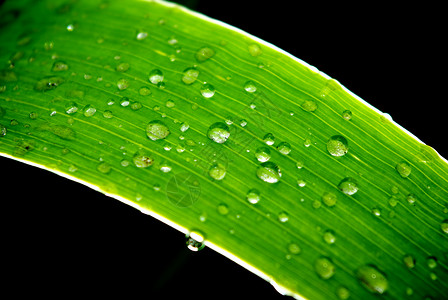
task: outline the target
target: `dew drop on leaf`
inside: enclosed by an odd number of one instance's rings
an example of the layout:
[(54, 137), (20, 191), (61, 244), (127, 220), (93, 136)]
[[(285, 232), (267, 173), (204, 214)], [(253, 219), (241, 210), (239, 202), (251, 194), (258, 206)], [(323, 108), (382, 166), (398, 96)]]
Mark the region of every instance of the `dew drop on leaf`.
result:
[(332, 156), (341, 157), (339, 156), (344, 156), (348, 151), (348, 143), (346, 139), (343, 136), (339, 135), (335, 135), (330, 138), (327, 142), (327, 150)]
[(78, 107), (77, 103), (76, 103), (72, 101), (70, 102), (68, 102), (65, 107), (65, 112), (68, 114), (73, 114), (77, 112), (78, 111)]
[(247, 194), (246, 197), (247, 201), (252, 204), (255, 204), (259, 202), (261, 198), (260, 199), (260, 194), (258, 190), (256, 189), (250, 189)]
[(117, 64), (116, 71), (121, 72), (126, 72), (129, 68), (130, 67), (129, 63), (120, 63), (118, 66)]
[(209, 176), (215, 180), (223, 180), (226, 174), (226, 169), (224, 165), (218, 163), (214, 163), (209, 170)]
[(248, 47), (249, 52), (251, 56), (255, 57), (261, 55), (262, 53), (262, 51), (259, 45), (257, 44), (250, 44)]
[(406, 178), (411, 174), (411, 167), (408, 163), (403, 161), (403, 162), (398, 163), (396, 166), (396, 170), (399, 174), (401, 177)]
[(349, 110), (344, 110), (342, 113), (342, 118), (348, 121), (351, 120), (352, 116), (352, 112)]
[(203, 47), (196, 52), (195, 57), (197, 61), (201, 63), (209, 59), (215, 55), (215, 51), (212, 49), (208, 47)]
[(340, 181), (338, 187), (343, 193), (347, 195), (351, 195), (355, 194), (358, 190), (358, 186), (356, 181), (352, 178), (351, 177), (347, 177)]
[(122, 78), (117, 81), (117, 86), (119, 90), (124, 90), (128, 88), (129, 86), (129, 81), (126, 79)]
[(96, 112), (96, 109), (92, 106), (89, 104), (88, 104), (83, 108), (83, 112), (84, 116), (89, 117), (93, 116)]
[(260, 147), (255, 151), (255, 155), (258, 161), (263, 162), (269, 161), (269, 160), (271, 157), (271, 153), (269, 148), (267, 147)]
[(281, 212), (278, 214), (278, 218), (279, 222), (284, 223), (288, 222), (289, 220), (289, 215), (285, 212)]
[(196, 252), (202, 250), (205, 246), (204, 241), (205, 243), (205, 239), (203, 235), (203, 234), (197, 231), (192, 231), (187, 235), (186, 236), (187, 239), (186, 244), (188, 249)]
[(180, 131), (182, 132), (186, 132), (190, 127), (190, 125), (186, 122), (182, 122), (184, 123), (181, 123), (180, 127)]
[(307, 186), (306, 185), (306, 181), (302, 179), (298, 179), (297, 181), (297, 185), (302, 188), (303, 187)]
[(244, 88), (247, 92), (252, 93), (256, 92), (257, 89), (255, 85), (252, 81), (247, 81), (244, 86)]
[(277, 149), (281, 154), (288, 155), (291, 151), (291, 145), (289, 143), (285, 142), (281, 142), (277, 147)]
[(229, 209), (227, 205), (223, 203), (222, 203), (217, 206), (217, 210), (220, 215), (227, 215), (229, 213)]
[(213, 85), (206, 83), (204, 83), (201, 88), (200, 91), (202, 96), (206, 98), (210, 98), (214, 96), (215, 92), (215, 89)]
[(379, 217), (381, 216), (381, 211), (380, 209), (375, 207), (376, 208), (373, 208), (371, 212), (374, 216)]
[(330, 207), (336, 205), (337, 201), (337, 196), (334, 194), (330, 192), (324, 192), (322, 196), (322, 200), (324, 203), (326, 205)]
[(36, 83), (34, 88), (36, 91), (40, 91), (44, 92), (55, 89), (56, 88), (60, 85), (64, 83), (66, 81), (61, 77), (46, 77), (40, 80)]
[(69, 69), (68, 65), (65, 62), (61, 61), (57, 61), (53, 64), (52, 69), (52, 71), (57, 72), (61, 71), (65, 71)]
[(142, 96), (146, 96), (152, 94), (151, 90), (147, 87), (144, 86), (139, 89), (139, 94)]
[(437, 267), (437, 261), (438, 261), (436, 257), (432, 256), (429, 256), (427, 260), (427, 264), (430, 269), (433, 269)]
[(322, 279), (326, 280), (332, 277), (335, 273), (335, 266), (329, 257), (320, 257), (315, 261), (314, 268), (318, 276)]
[(356, 270), (356, 276), (362, 285), (369, 291), (373, 293), (382, 294), (386, 292), (388, 287), (388, 281), (385, 275), (378, 270), (374, 265), (366, 265), (361, 267)]
[(7, 132), (7, 129), (4, 125), (0, 124), (0, 137), (2, 137), (6, 136)]
[(129, 106), (130, 102), (129, 98), (128, 97), (124, 97), (122, 98), (121, 98), (120, 102), (120, 106), (125, 107)]
[(415, 205), (415, 203), (417, 199), (417, 197), (413, 194), (411, 193), (406, 196), (406, 200), (407, 200), (409, 204)]
[(302, 251), (301, 250), (300, 246), (295, 243), (290, 243), (288, 246), (288, 251), (292, 254), (298, 254)]
[(170, 133), (169, 129), (162, 121), (156, 120), (152, 120), (154, 121), (149, 122), (146, 128), (146, 133), (148, 137), (149, 138), (154, 141), (161, 139), (165, 139)]
[(215, 142), (221, 144), (226, 142), (230, 135), (230, 130), (228, 126), (225, 123), (221, 122), (216, 122), (209, 127), (207, 134), (208, 137)]
[(138, 40), (143, 40), (147, 38), (148, 34), (147, 32), (138, 32), (136, 38)]
[(108, 163), (104, 162), (102, 162), (98, 164), (97, 169), (100, 172), (106, 174), (110, 172), (111, 171), (111, 167)]
[(408, 267), (410, 269), (414, 268), (416, 263), (416, 259), (411, 255), (408, 254), (404, 256), (403, 261), (407, 268)]
[(184, 70), (182, 77), (182, 82), (188, 85), (190, 85), (194, 83), (197, 79), (199, 75), (199, 71), (195, 68), (188, 68)]
[(323, 235), (323, 240), (328, 244), (334, 244), (336, 241), (336, 237), (334, 233), (334, 231), (330, 230), (326, 230)]
[(113, 117), (113, 112), (109, 110), (105, 110), (103, 113), (103, 117), (109, 119)]
[(149, 78), (148, 78), (151, 83), (157, 85), (163, 81), (164, 77), (164, 76), (162, 71), (158, 69), (153, 69), (149, 74)]
[(441, 230), (446, 234), (448, 234), (448, 219), (447, 219), (443, 221), (442, 222), (440, 226)]
[(141, 168), (146, 168), (152, 165), (154, 161), (152, 157), (147, 153), (144, 151), (137, 151), (133, 156), (133, 162), (136, 167)]
[(281, 176), (282, 176), (281, 171), (277, 164), (269, 161), (263, 163), (258, 167), (257, 172), (257, 176), (263, 181), (269, 183), (276, 183), (280, 180)]
[(315, 101), (311, 100), (306, 100), (301, 104), (301, 108), (306, 111), (309, 112), (313, 112), (317, 109), (317, 105)]
[(272, 133), (268, 133), (263, 137), (263, 141), (268, 145), (273, 145), (275, 141), (275, 137)]

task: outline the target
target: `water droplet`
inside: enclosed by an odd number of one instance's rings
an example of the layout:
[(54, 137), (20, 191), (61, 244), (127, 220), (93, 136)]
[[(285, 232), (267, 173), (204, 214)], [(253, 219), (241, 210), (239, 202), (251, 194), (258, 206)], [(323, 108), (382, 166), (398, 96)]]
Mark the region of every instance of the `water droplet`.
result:
[(351, 195), (355, 194), (358, 190), (358, 186), (356, 181), (352, 178), (350, 177), (346, 177), (339, 183), (338, 187), (343, 193), (347, 195)]
[(250, 44), (252, 45), (248, 45), (248, 49), (251, 56), (255, 57), (261, 55), (262, 53), (262, 51), (259, 45), (257, 44)]
[(128, 97), (122, 97), (120, 101), (120, 105), (123, 107), (127, 107), (130, 103), (130, 101)]
[(167, 100), (165, 104), (166, 107), (169, 108), (173, 108), (175, 106), (175, 102), (171, 100)]
[(142, 96), (146, 96), (152, 94), (151, 90), (147, 87), (143, 86), (145, 87), (141, 87), (139, 90), (139, 94)]
[(350, 291), (345, 287), (343, 286), (341, 286), (337, 288), (336, 293), (337, 297), (342, 300), (344, 300), (349, 299), (350, 295)]
[(269, 161), (270, 157), (271, 159), (271, 154), (269, 148), (265, 147), (260, 147), (256, 150), (255, 155), (258, 161), (263, 162)]
[(241, 119), (240, 122), (240, 126), (243, 127), (247, 126), (248, 122), (244, 119)]
[(244, 88), (247, 92), (252, 93), (254, 93), (257, 89), (254, 83), (255, 82), (249, 81), (247, 81), (244, 86)]
[(371, 265), (365, 265), (356, 270), (356, 276), (363, 286), (369, 291), (373, 293), (383, 294), (387, 291), (388, 285), (388, 281), (384, 274), (379, 271), (375, 266)]
[(0, 124), (0, 137), (2, 137), (6, 136), (7, 132), (7, 129), (4, 125)]
[(408, 163), (403, 161), (404, 162), (401, 162), (396, 165), (396, 169), (400, 176), (404, 178), (407, 178), (411, 173), (411, 167)]
[(406, 200), (407, 200), (409, 204), (414, 204), (414, 206), (417, 199), (417, 198), (414, 194), (410, 193), (412, 194), (408, 194), (406, 198)]
[(406, 294), (407, 296), (411, 296), (413, 293), (413, 289), (409, 287), (407, 287), (406, 290)]
[(197, 231), (191, 231), (186, 237), (187, 239), (186, 244), (189, 250), (190, 249), (192, 251), (198, 251), (202, 250), (205, 246), (204, 242), (205, 240), (203, 235)]
[(36, 91), (40, 91), (44, 92), (55, 89), (56, 88), (60, 85), (64, 83), (66, 81), (61, 77), (45, 77), (37, 82), (34, 88)]
[(352, 112), (349, 110), (344, 110), (342, 113), (342, 118), (348, 121), (351, 120), (352, 116)]
[(136, 167), (141, 168), (146, 168), (152, 165), (154, 161), (152, 157), (147, 153), (144, 151), (140, 150), (135, 153), (133, 157), (133, 162)]
[(336, 205), (337, 201), (337, 196), (334, 194), (330, 192), (324, 192), (324, 194), (322, 196), (322, 200), (324, 203), (326, 205), (330, 207)]
[(381, 216), (381, 210), (378, 208), (373, 208), (371, 212), (374, 216), (379, 217)]
[(136, 38), (138, 40), (143, 40), (147, 38), (148, 34), (147, 32), (138, 32)]
[(124, 90), (128, 88), (129, 86), (129, 81), (126, 79), (122, 78), (117, 81), (117, 86), (119, 90)]
[(149, 138), (154, 141), (161, 139), (165, 139), (170, 133), (169, 128), (162, 122), (158, 120), (154, 120), (150, 122), (149, 122), (146, 128), (146, 133), (148, 137)]
[(306, 181), (302, 179), (298, 179), (297, 181), (297, 185), (302, 188), (303, 187), (307, 186), (306, 185)]
[(404, 264), (409, 268), (414, 268), (416, 263), (416, 259), (411, 255), (405, 255), (403, 259)]
[(437, 280), (438, 277), (437, 276), (435, 273), (431, 272), (430, 275), (431, 280)]
[(164, 77), (164, 76), (161, 70), (157, 69), (153, 69), (149, 74), (149, 81), (153, 84), (157, 85), (163, 81)]
[(295, 243), (290, 243), (288, 246), (288, 251), (292, 254), (298, 254), (302, 251), (301, 250), (300, 246)]
[(61, 61), (58, 61), (54, 62), (54, 63), (52, 67), (52, 71), (57, 72), (61, 71), (65, 71), (68, 70), (69, 67), (68, 66), (65, 62)]
[(180, 127), (180, 131), (183, 132), (187, 131), (190, 127), (190, 125), (186, 122), (182, 122), (184, 123), (181, 123)]
[(304, 163), (300, 161), (299, 160), (296, 164), (296, 166), (298, 169), (302, 169), (304, 167)]
[(334, 244), (336, 240), (336, 235), (335, 237), (334, 231), (330, 230), (328, 230), (324, 232), (323, 237), (324, 241), (328, 244)]
[(73, 114), (77, 112), (78, 111), (78, 107), (77, 103), (73, 102), (68, 102), (65, 107), (65, 112), (68, 114)]
[(389, 204), (391, 207), (395, 207), (398, 203), (398, 201), (393, 195), (390, 199), (389, 197)]
[(437, 267), (437, 258), (433, 256), (429, 256), (427, 260), (427, 264), (430, 269), (433, 269)]
[(201, 63), (209, 59), (215, 55), (215, 51), (212, 49), (208, 47), (203, 47), (196, 52), (195, 57), (197, 61)]
[(106, 174), (110, 172), (111, 171), (111, 167), (108, 163), (104, 162), (102, 162), (97, 166), (97, 170), (102, 173)]
[(332, 277), (335, 273), (335, 266), (331, 260), (331, 259), (326, 257), (322, 257), (320, 258), (319, 258), (315, 261), (314, 268), (316, 272), (320, 278), (326, 280)]
[(118, 66), (117, 64), (116, 71), (121, 72), (125, 72), (129, 69), (130, 65), (129, 63), (120, 63)]
[(281, 223), (285, 223), (289, 221), (289, 215), (285, 212), (280, 212), (278, 215), (278, 219)]
[(83, 110), (84, 116), (89, 117), (93, 116), (96, 112), (96, 109), (89, 104), (87, 105), (83, 108)]
[(184, 70), (182, 78), (182, 82), (188, 85), (190, 85), (194, 83), (197, 79), (199, 75), (199, 71), (197, 69), (193, 68), (188, 68)]
[(291, 145), (289, 143), (285, 142), (281, 142), (277, 147), (277, 149), (281, 154), (288, 155), (291, 151)]
[(120, 165), (123, 167), (128, 167), (130, 163), (129, 160), (125, 159), (124, 159), (120, 161)]
[(172, 167), (170, 165), (166, 164), (162, 164), (160, 167), (160, 171), (162, 171), (164, 173), (168, 173), (172, 171)]
[(206, 83), (204, 83), (201, 88), (200, 91), (203, 97), (208, 98), (210, 98), (214, 96), (215, 92), (215, 87), (214, 89), (213, 85)]
[(230, 135), (230, 131), (229, 128), (225, 123), (221, 122), (216, 122), (209, 127), (207, 134), (208, 137), (215, 142), (221, 144), (226, 142)]
[(250, 189), (247, 194), (246, 197), (247, 201), (252, 204), (255, 204), (259, 202), (260, 200), (260, 194), (258, 190), (256, 189)]
[(448, 234), (448, 219), (447, 219), (443, 221), (442, 222), (440, 226), (441, 230), (446, 234)]
[(70, 25), (67, 25), (66, 29), (68, 30), (66, 31), (72, 32), (75, 28), (76, 27), (72, 24), (68, 24)]
[(34, 120), (38, 118), (38, 113), (34, 112), (30, 112), (29, 117), (30, 119)]
[(327, 143), (327, 151), (333, 156), (338, 156), (336, 157), (344, 156), (348, 151), (348, 143), (346, 139), (342, 136), (339, 135), (335, 135), (330, 138)]
[(223, 180), (226, 174), (226, 169), (224, 165), (218, 163), (214, 163), (209, 170), (209, 176), (214, 179), (217, 180)]
[(314, 200), (312, 204), (313, 208), (316, 209), (320, 208), (321, 206), (321, 201), (319, 200)]
[(268, 145), (273, 145), (275, 141), (275, 138), (273, 134), (272, 133), (268, 133), (263, 137), (263, 141)]
[(103, 117), (109, 119), (113, 117), (113, 112), (109, 110), (105, 110), (103, 113)]
[(135, 101), (134, 103), (133, 101), (130, 107), (132, 110), (136, 111), (142, 108), (142, 104), (138, 101)]
[(317, 109), (317, 105), (315, 101), (311, 100), (306, 100), (301, 104), (301, 108), (306, 111), (309, 112), (313, 112)]
[(227, 205), (223, 203), (222, 203), (218, 205), (217, 208), (218, 213), (222, 215), (227, 215), (229, 213), (229, 209)]
[(282, 175), (281, 172), (280, 168), (274, 163), (269, 161), (261, 164), (257, 170), (257, 176), (263, 181), (269, 183), (277, 183), (280, 179)]

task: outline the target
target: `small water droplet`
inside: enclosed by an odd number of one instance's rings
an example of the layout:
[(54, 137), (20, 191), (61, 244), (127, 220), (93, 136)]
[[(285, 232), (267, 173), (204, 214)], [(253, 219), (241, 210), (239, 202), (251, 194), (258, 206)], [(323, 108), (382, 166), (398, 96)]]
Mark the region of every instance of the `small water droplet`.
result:
[(105, 110), (103, 113), (103, 117), (109, 119), (113, 117), (113, 112), (109, 110)]
[(279, 222), (284, 223), (288, 222), (289, 220), (289, 215), (285, 212), (281, 212), (278, 214), (278, 218)]
[(226, 174), (226, 169), (224, 165), (218, 163), (214, 163), (209, 170), (209, 176), (214, 179), (217, 180), (223, 180)]
[(304, 163), (300, 161), (299, 160), (296, 164), (296, 166), (298, 169), (302, 169), (304, 167)]
[(324, 241), (328, 244), (334, 244), (336, 241), (336, 235), (335, 237), (334, 231), (330, 230), (326, 230), (323, 235), (323, 237)]
[(147, 153), (145, 151), (139, 150), (141, 151), (137, 151), (133, 156), (133, 162), (136, 167), (141, 168), (146, 168), (152, 165), (154, 161), (152, 157)]
[(388, 281), (385, 275), (378, 270), (375, 266), (371, 265), (365, 265), (356, 270), (356, 276), (363, 286), (369, 291), (373, 293), (383, 294), (387, 291), (388, 285)]
[(184, 123), (181, 123), (180, 127), (180, 131), (183, 132), (187, 131), (190, 127), (190, 125), (186, 122), (182, 122)]
[(417, 199), (417, 197), (413, 194), (411, 193), (407, 195), (406, 200), (407, 200), (409, 204), (411, 204), (415, 205), (415, 203)]
[(151, 90), (147, 87), (144, 86), (139, 89), (139, 94), (142, 96), (146, 96), (152, 94)]
[(413, 289), (411, 287), (407, 287), (406, 290), (406, 294), (407, 296), (411, 296), (413, 293)]
[(302, 188), (303, 187), (307, 186), (306, 185), (306, 181), (302, 179), (298, 179), (297, 181), (297, 185)]
[(275, 141), (275, 137), (272, 133), (268, 133), (263, 137), (263, 141), (268, 145), (273, 145)]
[(260, 199), (260, 194), (258, 190), (256, 189), (250, 189), (247, 194), (246, 197), (247, 201), (252, 204), (255, 204), (259, 202), (261, 198)]
[(338, 187), (343, 193), (347, 195), (351, 195), (355, 194), (358, 190), (358, 186), (356, 181), (352, 178), (350, 177), (346, 177), (339, 183)]
[(329, 257), (322, 257), (320, 258), (319, 258), (315, 261), (314, 268), (316, 272), (320, 278), (326, 280), (332, 277), (335, 273), (335, 266)]
[(65, 112), (68, 114), (73, 114), (77, 112), (78, 111), (78, 107), (77, 103), (70, 101), (72, 102), (68, 102), (65, 107)]
[(339, 135), (335, 135), (330, 138), (327, 142), (327, 150), (332, 156), (341, 157), (339, 156), (344, 156), (348, 151), (348, 143), (346, 139), (343, 136)]
[(201, 88), (200, 91), (203, 97), (208, 98), (209, 98), (213, 97), (215, 93), (215, 89), (213, 85), (206, 83), (204, 83)]
[(39, 115), (38, 114), (37, 112), (30, 112), (29, 117), (29, 118), (33, 120), (37, 119)]
[(404, 264), (409, 268), (410, 268), (410, 269), (415, 267), (416, 261), (416, 260), (413, 256), (408, 254), (409, 255), (405, 255), (403, 259)]
[(330, 192), (324, 192), (322, 196), (322, 200), (324, 203), (326, 205), (330, 207), (336, 205), (337, 201), (337, 196), (334, 194)]
[(255, 151), (255, 155), (258, 161), (263, 162), (269, 161), (269, 160), (271, 157), (271, 153), (269, 148), (265, 147), (260, 147)]
[(138, 32), (136, 36), (136, 39), (139, 40), (143, 40), (147, 38), (148, 34), (149, 33), (145, 32), (141, 31), (143, 32)]
[(196, 52), (195, 57), (197, 61), (201, 63), (209, 59), (215, 55), (215, 51), (212, 49), (208, 47), (203, 47)]
[(76, 27), (72, 24), (68, 24), (70, 25), (67, 25), (66, 29), (68, 30), (66, 31), (72, 32), (75, 28)]
[(197, 79), (199, 75), (199, 71), (195, 68), (188, 68), (184, 70), (182, 78), (182, 82), (188, 85), (190, 85), (194, 83)]
[(157, 69), (153, 69), (149, 74), (149, 81), (153, 84), (157, 85), (163, 81), (164, 77), (163, 72), (161, 70)]
[(407, 178), (411, 173), (411, 167), (408, 163), (403, 161), (404, 162), (401, 162), (396, 165), (396, 169), (399, 174), (402, 178)]
[(123, 63), (118, 64), (116, 68), (116, 71), (121, 72), (125, 72), (129, 69), (130, 65), (131, 64), (127, 63), (123, 62)]
[(54, 63), (52, 67), (52, 71), (57, 72), (61, 71), (65, 71), (68, 70), (69, 67), (68, 66), (65, 62), (61, 61), (58, 61), (54, 62)]
[(389, 202), (388, 200), (390, 206), (393, 207), (394, 207), (398, 204), (398, 200), (394, 197), (396, 196), (391, 196), (393, 197), (389, 198)]
[(374, 216), (379, 217), (381, 216), (381, 210), (378, 208), (373, 208), (371, 212)]
[(349, 110), (344, 110), (342, 113), (342, 118), (348, 121), (351, 120), (352, 116), (352, 112)]
[(227, 205), (223, 203), (222, 203), (218, 205), (217, 208), (218, 213), (222, 215), (227, 215), (229, 213), (229, 209)]
[(166, 164), (162, 164), (160, 167), (160, 171), (162, 171), (164, 173), (168, 173), (172, 171), (172, 167), (170, 165)]
[(56, 88), (60, 85), (64, 83), (66, 81), (61, 77), (55, 77), (49, 76), (51, 77), (45, 77), (37, 82), (35, 85), (34, 89), (37, 91), (41, 91), (44, 92), (55, 89)]
[(252, 93), (256, 92), (257, 89), (254, 83), (255, 82), (250, 81), (247, 81), (244, 86), (244, 88), (247, 92)]
[(175, 102), (171, 100), (167, 100), (165, 104), (166, 107), (169, 108), (173, 108), (175, 106)]
[(4, 125), (0, 124), (0, 137), (2, 137), (6, 136), (7, 132), (7, 129)]
[(277, 149), (281, 154), (288, 155), (291, 151), (291, 145), (289, 143), (285, 142), (281, 142), (277, 147)]
[(257, 44), (251, 44), (249, 45), (248, 46), (249, 54), (254, 57), (258, 56), (262, 54), (262, 51), (259, 45)]
[(123, 107), (127, 107), (130, 103), (130, 101), (128, 97), (122, 97), (120, 101), (120, 105)]
[(106, 174), (110, 172), (111, 171), (111, 167), (108, 163), (104, 162), (102, 162), (97, 166), (97, 170), (102, 173)]
[(442, 222), (440, 226), (441, 230), (446, 234), (448, 234), (448, 219), (447, 219), (443, 221)]
[(132, 104), (130, 106), (131, 109), (135, 111), (136, 111), (142, 108), (142, 104), (138, 101), (134, 101), (136, 102), (132, 102)]
[(186, 244), (188, 248), (189, 249), (196, 252), (202, 250), (205, 246), (204, 242), (205, 240), (204, 235), (197, 231), (191, 231), (190, 233), (186, 235), (186, 239), (187, 238)]
[(342, 300), (344, 300), (349, 299), (350, 295), (350, 292), (347, 287), (341, 286), (337, 288), (336, 293), (337, 297)]
[(162, 121), (156, 120), (152, 120), (154, 121), (149, 122), (146, 128), (146, 133), (148, 137), (149, 138), (154, 141), (161, 139), (165, 139), (170, 133), (169, 129)]
[(306, 100), (301, 104), (301, 108), (306, 111), (309, 112), (313, 112), (317, 109), (317, 105), (315, 101), (311, 100)]
[(290, 243), (288, 246), (288, 251), (292, 254), (299, 254), (301, 251), (301, 249), (299, 245), (295, 243)]
[(280, 168), (274, 163), (269, 161), (261, 164), (257, 170), (257, 176), (263, 181), (269, 183), (277, 183), (280, 179), (282, 175), (281, 172)]
[(83, 110), (84, 116), (89, 117), (93, 116), (96, 112), (96, 109), (89, 104), (87, 105), (83, 108)]
[(122, 78), (117, 81), (117, 86), (119, 90), (124, 90), (128, 88), (129, 86), (129, 81), (126, 79)]
[(226, 142), (230, 135), (230, 130), (228, 126), (225, 123), (221, 122), (216, 122), (209, 127), (207, 134), (208, 137), (215, 142), (221, 144)]
[(241, 127), (243, 127), (247, 126), (248, 122), (244, 119), (241, 119), (240, 122), (239, 121)]
[(437, 267), (437, 261), (438, 261), (436, 257), (432, 256), (429, 256), (427, 260), (427, 264), (430, 269), (433, 269)]

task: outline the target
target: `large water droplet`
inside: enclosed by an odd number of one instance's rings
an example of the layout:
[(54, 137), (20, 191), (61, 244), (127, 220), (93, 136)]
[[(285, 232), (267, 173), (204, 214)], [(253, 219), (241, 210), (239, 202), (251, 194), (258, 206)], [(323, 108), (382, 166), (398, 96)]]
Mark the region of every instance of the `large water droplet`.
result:
[(291, 151), (291, 145), (289, 143), (285, 142), (281, 142), (277, 147), (277, 149), (281, 154), (288, 155)]
[(202, 63), (203, 62), (209, 59), (215, 55), (215, 51), (212, 49), (208, 47), (203, 47), (196, 52), (195, 57), (197, 61)]
[(89, 104), (87, 105), (83, 108), (83, 110), (84, 116), (89, 117), (93, 116), (96, 112), (96, 109)]
[(192, 231), (187, 235), (186, 236), (187, 240), (186, 243), (187, 247), (192, 251), (198, 251), (202, 250), (205, 246), (204, 242), (206, 240), (205, 239), (203, 235), (197, 231)]
[(329, 153), (333, 156), (344, 156), (348, 151), (348, 143), (346, 139), (343, 136), (339, 135), (335, 135), (330, 138), (327, 143), (327, 149)]
[(209, 170), (209, 176), (214, 179), (217, 180), (223, 180), (226, 174), (226, 169), (224, 165), (218, 163), (214, 163)]
[(215, 93), (215, 89), (213, 85), (206, 83), (204, 83), (201, 88), (200, 91), (203, 97), (208, 98), (209, 98), (213, 97)]
[(355, 194), (358, 190), (358, 186), (356, 181), (352, 178), (350, 177), (346, 177), (339, 183), (338, 187), (343, 193), (347, 195), (351, 195)]
[(221, 122), (216, 122), (209, 127), (207, 134), (208, 137), (215, 142), (221, 144), (226, 142), (230, 135), (230, 130), (228, 126), (225, 123)]
[(269, 161), (261, 164), (257, 170), (257, 176), (263, 181), (269, 183), (277, 183), (280, 179), (282, 175), (281, 172), (280, 168), (274, 163)]
[(188, 68), (184, 70), (182, 78), (182, 82), (188, 85), (193, 84), (197, 79), (199, 75), (199, 71), (197, 69), (193, 68)]
[(371, 265), (365, 265), (356, 270), (356, 276), (363, 286), (368, 290), (373, 293), (383, 294), (387, 290), (388, 286), (388, 281), (384, 274), (379, 271), (375, 266)]
[(331, 260), (331, 259), (326, 257), (322, 257), (320, 258), (319, 258), (315, 261), (314, 268), (316, 272), (320, 278), (326, 280), (332, 277), (335, 273), (335, 266)]
[(411, 173), (411, 167), (408, 163), (403, 161), (404, 162), (401, 162), (396, 165), (396, 169), (400, 176), (404, 178), (408, 177)]
[(255, 155), (258, 161), (263, 162), (264, 162), (268, 161), (271, 157), (270, 149), (266, 147), (260, 147), (256, 150)]
[(260, 194), (258, 190), (256, 189), (250, 189), (247, 194), (246, 197), (247, 201), (252, 204), (255, 204), (259, 202), (261, 198), (260, 199)]
[(153, 69), (149, 74), (149, 78), (148, 78), (151, 83), (157, 85), (163, 81), (164, 77), (164, 76), (161, 70), (157, 69)]
[(162, 122), (158, 120), (154, 120), (150, 122), (149, 122), (146, 128), (146, 132), (148, 137), (152, 140), (155, 141), (161, 139), (165, 139), (170, 133), (169, 128)]
[(133, 159), (134, 165), (139, 168), (146, 168), (152, 165), (154, 161), (152, 157), (147, 153), (144, 151), (140, 150), (134, 154)]

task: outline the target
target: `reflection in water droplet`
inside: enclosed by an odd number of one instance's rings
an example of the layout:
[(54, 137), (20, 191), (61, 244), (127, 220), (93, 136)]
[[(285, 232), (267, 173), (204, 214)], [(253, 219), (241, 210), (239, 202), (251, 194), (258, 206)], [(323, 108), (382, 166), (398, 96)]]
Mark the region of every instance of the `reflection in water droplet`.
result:
[(324, 232), (323, 237), (324, 241), (328, 244), (334, 244), (336, 240), (336, 238), (334, 232), (335, 231), (329, 230), (328, 230)]
[(214, 96), (215, 92), (215, 87), (214, 89), (213, 85), (206, 83), (204, 83), (201, 88), (200, 91), (203, 97), (208, 98), (210, 98)]
[(138, 32), (136, 38), (138, 40), (143, 40), (147, 38), (148, 34), (147, 32)]
[(163, 72), (161, 70), (157, 69), (153, 69), (149, 74), (149, 78), (148, 78), (151, 83), (157, 85), (163, 81), (164, 77)]
[(117, 80), (117, 86), (119, 90), (124, 90), (128, 88), (129, 86), (129, 81), (126, 79), (122, 79), (124, 78)]
[(70, 101), (72, 102), (68, 102), (65, 107), (65, 112), (68, 114), (73, 114), (77, 112), (78, 111), (78, 107), (77, 103)]
[(381, 273), (375, 266), (371, 265), (365, 265), (356, 270), (356, 276), (363, 286), (369, 291), (373, 293), (382, 294), (387, 291), (388, 285), (388, 281), (384, 274)]
[(141, 168), (146, 168), (152, 165), (154, 161), (152, 157), (147, 153), (144, 151), (140, 150), (135, 153), (133, 157), (133, 162), (136, 167)]
[(215, 51), (212, 49), (208, 47), (203, 47), (196, 52), (195, 57), (197, 61), (201, 63), (209, 59), (215, 55)]
[(205, 239), (203, 235), (197, 231), (192, 231), (187, 235), (186, 236), (187, 240), (186, 243), (187, 247), (192, 251), (198, 251), (202, 250), (205, 246), (204, 241), (205, 243)]
[(282, 175), (281, 172), (280, 168), (274, 163), (269, 161), (261, 164), (257, 170), (257, 176), (263, 181), (269, 183), (277, 183), (280, 179)]
[(254, 93), (257, 89), (255, 85), (252, 81), (247, 81), (244, 86), (244, 88), (247, 92), (252, 93)]
[(278, 220), (282, 223), (287, 223), (285, 222), (289, 221), (289, 215), (285, 212), (280, 212), (278, 215)]
[(372, 211), (371, 211), (374, 216), (379, 217), (381, 216), (381, 210), (378, 208), (373, 208)]
[(335, 273), (335, 266), (332, 262), (330, 258), (326, 257), (322, 257), (320, 258), (319, 258), (315, 261), (314, 268), (316, 272), (320, 278), (326, 280), (332, 277)]
[(162, 122), (158, 120), (154, 120), (150, 122), (149, 122), (146, 128), (146, 133), (148, 137), (149, 138), (154, 141), (161, 139), (165, 139), (170, 133), (169, 128)]
[(306, 111), (309, 112), (313, 112), (317, 109), (317, 105), (315, 101), (311, 100), (306, 100), (301, 104), (301, 108)]
[(275, 137), (272, 133), (268, 133), (263, 137), (263, 141), (268, 145), (273, 145), (275, 141)]
[(215, 142), (221, 144), (226, 142), (230, 135), (230, 130), (228, 126), (225, 123), (221, 122), (216, 122), (209, 127), (207, 134), (208, 137)]
[(89, 104), (87, 105), (83, 108), (83, 110), (84, 116), (89, 117), (93, 116), (96, 112), (96, 109)]
[(226, 169), (224, 165), (218, 163), (214, 163), (209, 170), (209, 176), (214, 179), (217, 180), (223, 180), (226, 174)]
[(250, 189), (247, 194), (246, 197), (247, 201), (252, 204), (255, 204), (259, 202), (260, 200), (260, 194), (258, 190), (256, 189)]
[(199, 75), (199, 71), (197, 69), (193, 68), (188, 68), (184, 70), (182, 78), (182, 82), (188, 85), (190, 85), (194, 83), (197, 79)]
[(403, 161), (404, 162), (401, 162), (396, 165), (396, 169), (400, 176), (404, 178), (408, 177), (411, 173), (411, 167), (408, 163)]
[(406, 200), (407, 200), (409, 204), (414, 204), (414, 206), (417, 199), (417, 197), (413, 194), (411, 193), (407, 195)]
[(358, 190), (358, 186), (356, 181), (352, 178), (350, 177), (346, 177), (339, 183), (338, 187), (343, 193), (347, 195), (351, 195), (355, 194)]
[(271, 158), (271, 154), (269, 148), (265, 147), (260, 147), (256, 150), (255, 155), (258, 161), (262, 162), (266, 162), (267, 161)]
[(333, 156), (339, 157), (340, 156), (344, 156), (348, 151), (348, 143), (346, 139), (343, 136), (339, 135), (335, 135), (330, 138), (327, 142), (327, 151)]
[(277, 149), (281, 154), (288, 155), (291, 151), (291, 145), (289, 143), (285, 142), (281, 142), (277, 147)]

